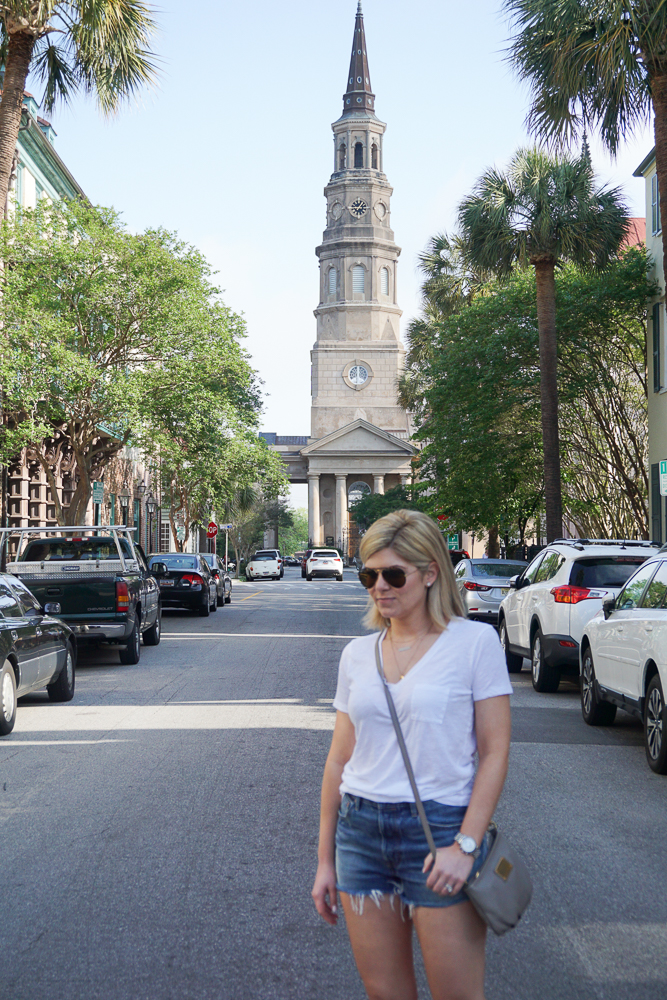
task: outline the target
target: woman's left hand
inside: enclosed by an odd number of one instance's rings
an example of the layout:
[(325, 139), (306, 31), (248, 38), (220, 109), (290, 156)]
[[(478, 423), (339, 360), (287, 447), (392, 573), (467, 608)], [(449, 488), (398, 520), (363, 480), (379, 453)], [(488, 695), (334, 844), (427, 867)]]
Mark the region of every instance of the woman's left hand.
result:
[(456, 843), (448, 847), (438, 849), (435, 865), (430, 852), (426, 857), (423, 868), (424, 873), (432, 868), (426, 883), (431, 890), (443, 896), (453, 896), (460, 892), (469, 876), (474, 864), (474, 858), (470, 855), (465, 855), (460, 849)]

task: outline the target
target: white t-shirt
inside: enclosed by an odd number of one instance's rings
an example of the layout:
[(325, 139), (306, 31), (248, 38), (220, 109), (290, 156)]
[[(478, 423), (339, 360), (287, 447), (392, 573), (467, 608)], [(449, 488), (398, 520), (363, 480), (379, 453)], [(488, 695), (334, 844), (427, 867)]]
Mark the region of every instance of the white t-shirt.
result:
[[(427, 652), (398, 683), (389, 685), (396, 707), (421, 798), (451, 805), (467, 805), (471, 795), (475, 770), (474, 702), (512, 693), (504, 654), (495, 630), (489, 625), (460, 618), (452, 620)], [(374, 648), (378, 633), (352, 640), (342, 652), (334, 708), (348, 714), (354, 726), (356, 739), (355, 748), (343, 771), (340, 791), (379, 802), (402, 802), (414, 800), (376, 665)]]

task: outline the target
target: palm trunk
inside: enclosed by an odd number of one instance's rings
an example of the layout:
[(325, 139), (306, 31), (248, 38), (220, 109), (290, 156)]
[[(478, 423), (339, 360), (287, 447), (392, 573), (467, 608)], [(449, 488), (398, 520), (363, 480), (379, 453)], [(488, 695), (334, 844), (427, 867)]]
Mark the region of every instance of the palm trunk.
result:
[[(654, 112), (654, 123), (655, 153), (660, 202), (661, 207), (667, 205), (667, 75), (651, 75), (651, 89)], [(667, 290), (667, 254), (663, 254), (663, 288)], [(662, 228), (660, 219), (658, 228)]]
[(547, 544), (563, 535), (558, 416), (557, 362), (557, 338), (555, 312), (555, 260), (535, 260), (537, 311), (539, 338), (541, 417), (543, 444)]
[(5, 207), (8, 193), (14, 155), (18, 138), (25, 85), (36, 40), (34, 36), (23, 32), (15, 32), (8, 36), (8, 49), (0, 111), (0, 218), (4, 217)]

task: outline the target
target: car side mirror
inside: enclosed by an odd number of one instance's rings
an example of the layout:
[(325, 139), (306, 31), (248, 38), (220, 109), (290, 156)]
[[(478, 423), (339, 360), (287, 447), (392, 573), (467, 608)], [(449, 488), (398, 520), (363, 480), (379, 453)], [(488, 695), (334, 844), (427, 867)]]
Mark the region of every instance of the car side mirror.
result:
[(509, 579), (509, 585), (510, 589), (520, 589), (518, 582), (520, 578), (520, 575), (516, 575)]
[(47, 615), (61, 615), (61, 604), (57, 602), (49, 602), (44, 605), (44, 613)]
[(602, 608), (605, 620), (607, 620), (615, 609), (616, 605), (616, 597), (610, 597), (603, 601)]
[(168, 575), (169, 570), (166, 564), (161, 562), (155, 562), (151, 568), (151, 572), (155, 577), (159, 577)]

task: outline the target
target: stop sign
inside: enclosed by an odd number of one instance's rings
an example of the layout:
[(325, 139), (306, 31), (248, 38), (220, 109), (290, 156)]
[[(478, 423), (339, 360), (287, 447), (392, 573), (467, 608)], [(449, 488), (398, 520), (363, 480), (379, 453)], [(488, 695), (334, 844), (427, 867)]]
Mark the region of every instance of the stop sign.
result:
[(212, 521), (208, 523), (207, 536), (208, 538), (212, 538), (216, 536), (218, 532), (218, 528), (216, 524)]

